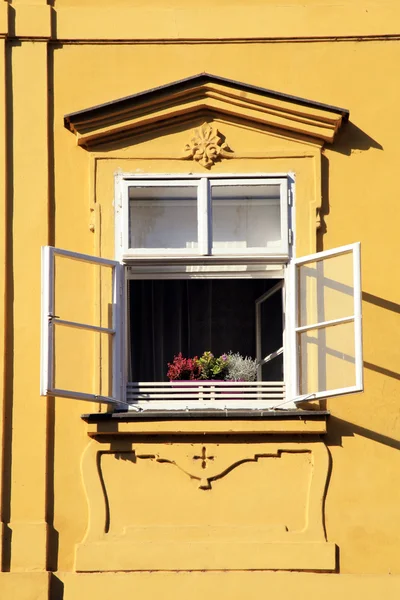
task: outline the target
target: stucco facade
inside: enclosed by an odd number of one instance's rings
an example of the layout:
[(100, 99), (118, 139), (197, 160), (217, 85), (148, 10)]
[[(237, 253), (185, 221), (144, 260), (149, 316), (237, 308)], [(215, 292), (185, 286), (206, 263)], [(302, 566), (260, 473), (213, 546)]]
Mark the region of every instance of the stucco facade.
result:
[[(234, 0), (183, 2), (109, 0), (15, 0), (0, 7), (0, 206), (0, 317), (2, 321), (0, 423), (1, 598), (14, 600), (137, 597), (254, 598), (266, 593), (270, 598), (398, 598), (400, 593), (400, 520), (399, 319), (400, 287), (397, 264), (399, 126), (395, 118), (400, 92), (396, 69), (400, 59), (400, 7), (397, 1), (329, 0), (252, 1), (248, 6)], [(47, 245), (114, 260), (116, 243), (114, 226), (115, 174), (217, 174), (292, 173), (296, 182), (295, 231), (298, 257), (361, 241), (364, 372), (364, 392), (300, 405), (298, 411), (313, 410), (315, 415), (251, 419), (176, 419), (122, 420), (90, 417), (83, 421), (81, 414), (106, 412), (105, 406), (66, 398), (40, 397), (41, 291), (41, 246)], [(220, 131), (232, 152), (206, 168), (183, 151), (204, 121)], [(61, 376), (75, 388), (96, 376), (96, 367), (79, 369), (79, 360), (91, 360), (89, 351), (74, 359), (73, 343), (59, 367)], [(203, 73), (218, 76), (204, 94), (204, 81), (195, 79), (190, 99), (182, 86), (164, 91), (157, 100), (137, 94)], [(81, 315), (97, 304), (91, 281), (83, 285), (64, 301)], [(125, 113), (117, 103), (97, 113), (64, 120), (65, 116), (132, 95)], [(214, 459), (209, 467), (193, 460), (204, 451)], [(257, 89), (277, 91), (274, 98)], [(235, 82), (228, 88), (218, 77)]]

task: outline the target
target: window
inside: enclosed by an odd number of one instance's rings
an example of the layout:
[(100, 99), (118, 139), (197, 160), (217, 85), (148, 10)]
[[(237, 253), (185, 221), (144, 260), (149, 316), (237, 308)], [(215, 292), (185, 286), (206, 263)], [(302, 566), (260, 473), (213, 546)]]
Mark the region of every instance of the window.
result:
[[(293, 180), (289, 176), (257, 177), (142, 177), (118, 176), (116, 187), (116, 262), (51, 248), (43, 249), (42, 377), (41, 393), (117, 404), (126, 403), (135, 410), (264, 409), (279, 406), (287, 409), (304, 398), (316, 399), (362, 390), (360, 251), (357, 244), (300, 258), (293, 258), (291, 219)], [(170, 381), (167, 376), (168, 366), (179, 353), (187, 357), (200, 356), (206, 350), (217, 356), (232, 353), (251, 357), (256, 368), (255, 381), (215, 379)]]
[(116, 213), (117, 229), (122, 232), (122, 247), (117, 247), (117, 254), (125, 260), (136, 257), (199, 256), (223, 256), (258, 255), (283, 261), (288, 259), (288, 178), (203, 178), (163, 179), (140, 179), (134, 180), (124, 179), (119, 182), (117, 196), (119, 200)]

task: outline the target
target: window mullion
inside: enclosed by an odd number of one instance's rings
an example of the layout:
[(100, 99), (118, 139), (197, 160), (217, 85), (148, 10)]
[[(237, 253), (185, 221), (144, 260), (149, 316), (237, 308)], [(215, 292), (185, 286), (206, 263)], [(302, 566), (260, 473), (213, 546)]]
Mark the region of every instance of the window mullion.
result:
[(211, 213), (209, 209), (209, 183), (207, 178), (201, 178), (198, 189), (198, 239), (199, 255), (207, 255), (211, 254)]
[(288, 250), (290, 235), (289, 228), (288, 209), (289, 205), (288, 196), (289, 191), (288, 186), (288, 180), (286, 179), (281, 182), (280, 187), (280, 192), (281, 228), (281, 235), (282, 245), (285, 253), (289, 253), (289, 248)]

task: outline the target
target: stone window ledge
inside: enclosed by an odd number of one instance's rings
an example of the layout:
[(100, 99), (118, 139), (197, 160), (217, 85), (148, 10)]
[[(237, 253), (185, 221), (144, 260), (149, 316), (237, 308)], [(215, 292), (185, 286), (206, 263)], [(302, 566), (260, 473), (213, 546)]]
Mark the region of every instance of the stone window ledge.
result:
[(275, 434), (280, 435), (305, 434), (318, 435), (326, 433), (326, 427), (329, 411), (307, 410), (263, 411), (251, 410), (232, 410), (228, 412), (207, 410), (202, 410), (197, 412), (179, 411), (168, 412), (162, 411), (98, 413), (82, 415), (82, 419), (88, 423), (88, 436), (97, 438), (101, 436), (135, 434), (151, 435), (212, 434)]

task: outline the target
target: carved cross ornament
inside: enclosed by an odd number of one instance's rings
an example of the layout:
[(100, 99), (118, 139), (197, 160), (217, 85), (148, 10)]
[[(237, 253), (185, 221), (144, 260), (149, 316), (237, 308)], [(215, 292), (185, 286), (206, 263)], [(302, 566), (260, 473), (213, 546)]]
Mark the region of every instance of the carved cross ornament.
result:
[(185, 153), (185, 158), (194, 160), (204, 167), (208, 169), (216, 162), (222, 158), (233, 158), (233, 153), (216, 128), (205, 122), (202, 126), (194, 130), (194, 134), (189, 143), (185, 145), (184, 149)]
[(195, 460), (200, 460), (202, 469), (206, 469), (209, 461), (213, 461), (214, 460), (214, 456), (210, 456), (207, 452), (207, 451), (206, 447), (202, 447), (201, 455), (194, 455), (193, 458)]

